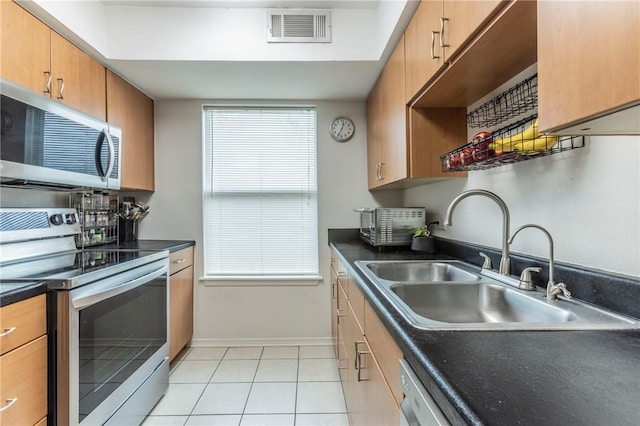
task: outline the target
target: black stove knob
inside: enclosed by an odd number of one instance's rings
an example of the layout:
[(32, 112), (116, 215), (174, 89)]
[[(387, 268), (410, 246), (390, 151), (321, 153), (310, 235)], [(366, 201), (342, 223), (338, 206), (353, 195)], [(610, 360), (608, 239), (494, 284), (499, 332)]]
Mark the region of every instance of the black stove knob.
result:
[(76, 219), (76, 215), (74, 214), (67, 214), (66, 217), (66, 223), (70, 225), (71, 225), (75, 224), (77, 220)]
[(63, 224), (64, 221), (63, 216), (62, 214), (55, 214), (50, 217), (50, 222), (54, 225), (59, 225)]

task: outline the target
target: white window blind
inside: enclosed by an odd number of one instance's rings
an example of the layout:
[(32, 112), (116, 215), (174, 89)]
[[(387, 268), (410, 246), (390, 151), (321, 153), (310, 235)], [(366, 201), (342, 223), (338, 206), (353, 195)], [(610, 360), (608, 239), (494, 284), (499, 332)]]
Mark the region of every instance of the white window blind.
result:
[(204, 111), (205, 179), (204, 190), (205, 276), (264, 277), (318, 276), (317, 183), (316, 143), (317, 137), (316, 112), (314, 108), (221, 107), (205, 106)]

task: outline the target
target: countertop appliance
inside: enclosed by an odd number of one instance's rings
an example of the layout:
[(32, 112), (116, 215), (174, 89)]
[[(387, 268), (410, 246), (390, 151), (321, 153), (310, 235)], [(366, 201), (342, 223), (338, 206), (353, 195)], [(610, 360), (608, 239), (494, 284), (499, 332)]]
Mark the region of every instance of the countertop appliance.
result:
[(1, 127), (0, 146), (0, 181), (2, 185), (56, 188), (73, 188), (120, 189), (120, 163), (121, 129), (8, 81), (0, 78), (0, 123)]
[(11, 281), (46, 281), (50, 290), (48, 294), (49, 334), (55, 360), (50, 368), (54, 373), (54, 395), (50, 395), (50, 424), (67, 425), (87, 424), (139, 425), (168, 388), (168, 251), (104, 250), (76, 250), (75, 237), (80, 231), (75, 209), (60, 208), (56, 209), (0, 209), (0, 278)]
[(406, 360), (400, 359), (400, 380), (401, 386), (405, 395), (400, 407), (400, 426), (450, 426), (449, 422), (410, 366)]
[(354, 210), (360, 214), (360, 238), (373, 246), (395, 246), (410, 245), (412, 240), (412, 234), (418, 227), (426, 225), (426, 208), (387, 208), (379, 207), (377, 208), (359, 208)]

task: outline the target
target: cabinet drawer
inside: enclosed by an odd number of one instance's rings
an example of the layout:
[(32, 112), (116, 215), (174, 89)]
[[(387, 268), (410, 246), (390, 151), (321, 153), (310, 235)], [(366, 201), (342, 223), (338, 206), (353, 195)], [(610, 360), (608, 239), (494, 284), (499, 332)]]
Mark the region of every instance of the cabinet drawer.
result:
[(402, 402), (403, 392), (398, 379), (399, 375), (399, 360), (403, 358), (403, 354), (391, 335), (381, 321), (369, 303), (365, 301), (364, 312), (366, 325), (365, 332), (366, 337), (376, 358), (385, 379), (398, 405)]
[(46, 313), (45, 294), (8, 305), (0, 308), (0, 334), (4, 334), (0, 339), (0, 354), (6, 353), (40, 336), (46, 334)]
[(355, 317), (362, 330), (365, 330), (365, 318), (364, 307), (365, 301), (364, 296), (357, 283), (354, 278), (349, 281), (349, 302), (352, 308)]
[(170, 261), (170, 275), (175, 273), (192, 265), (193, 265), (193, 247), (189, 247), (172, 253), (171, 252), (169, 257)]
[(47, 413), (47, 337), (43, 336), (0, 357), (0, 380), (2, 384), (0, 391), (0, 405), (7, 408), (0, 412), (0, 422), (3, 426), (18, 425), (33, 425), (40, 421)]

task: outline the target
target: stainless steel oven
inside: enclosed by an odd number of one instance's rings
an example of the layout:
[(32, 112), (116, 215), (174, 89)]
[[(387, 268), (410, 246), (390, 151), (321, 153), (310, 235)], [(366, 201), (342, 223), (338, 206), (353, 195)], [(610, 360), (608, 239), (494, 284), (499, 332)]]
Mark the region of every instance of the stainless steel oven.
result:
[(55, 383), (49, 419), (61, 426), (81, 424), (139, 425), (147, 414), (168, 388), (169, 361), (168, 356), (168, 251), (132, 251), (101, 249), (76, 251), (73, 237), (80, 229), (72, 218), (77, 213), (72, 209), (38, 209), (32, 210), (0, 209), (0, 273), (3, 279), (47, 281), (49, 289), (49, 312), (52, 322), (51, 339), (55, 356), (50, 365)]

